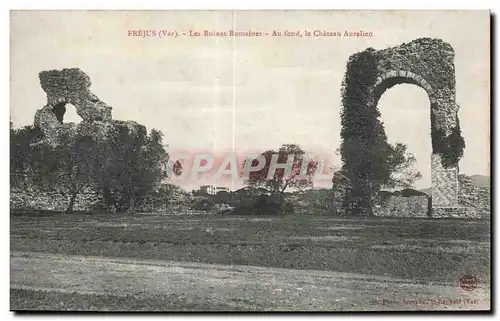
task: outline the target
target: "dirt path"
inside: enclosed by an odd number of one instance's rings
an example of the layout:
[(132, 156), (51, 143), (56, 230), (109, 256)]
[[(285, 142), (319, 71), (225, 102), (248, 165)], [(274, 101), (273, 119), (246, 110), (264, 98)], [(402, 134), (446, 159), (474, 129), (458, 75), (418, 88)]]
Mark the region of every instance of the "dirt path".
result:
[[(480, 284), (474, 291), (466, 292), (456, 284), (434, 284), (413, 282), (408, 280), (366, 275), (325, 271), (204, 264), (184, 262), (141, 260), (134, 259), (72, 256), (26, 252), (12, 252), (11, 257), (11, 289), (19, 289), (52, 293), (74, 293), (84, 295), (108, 295), (134, 297), (153, 295), (175, 295), (192, 300), (204, 301), (210, 304), (230, 306), (243, 310), (296, 310), (347, 311), (409, 310), (488, 310), (490, 305), (489, 290), (485, 284)], [(18, 302), (15, 306), (22, 306), (22, 302)], [(59, 306), (54, 304), (54, 310)]]

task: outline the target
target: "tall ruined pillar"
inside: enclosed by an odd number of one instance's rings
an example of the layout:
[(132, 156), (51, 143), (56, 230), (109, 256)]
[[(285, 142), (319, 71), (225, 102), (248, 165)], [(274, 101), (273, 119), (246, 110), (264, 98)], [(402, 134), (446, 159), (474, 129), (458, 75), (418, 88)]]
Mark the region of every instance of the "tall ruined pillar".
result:
[[(463, 139), (460, 135), (460, 128), (458, 116), (458, 111), (459, 107), (455, 101), (455, 96), (454, 87), (447, 90), (441, 90), (430, 95), (431, 105), (431, 133), (433, 153), (431, 157), (432, 201), (432, 217), (455, 217), (458, 213), (460, 207), (458, 197), (459, 190), (458, 169), (458, 162), (463, 152)], [(447, 155), (447, 159), (443, 158)]]
[(432, 196), (432, 206), (434, 214), (441, 216), (446, 212), (445, 208), (458, 208), (458, 192), (459, 188), (458, 175), (458, 167), (454, 167), (444, 168), (441, 162), (441, 156), (438, 154), (432, 154), (431, 161)]
[[(364, 140), (359, 131), (352, 130), (350, 126), (357, 122), (364, 127), (364, 122), (357, 119), (358, 115), (350, 109), (366, 108), (377, 112), (377, 104), (383, 93), (394, 86), (405, 83), (418, 86), (427, 92), (430, 102), (430, 112), (432, 151), (432, 217), (455, 217), (459, 211), (458, 193), (459, 189), (458, 172), (458, 163), (463, 154), (465, 143), (461, 135), (458, 114), (459, 107), (456, 103), (456, 92), (454, 59), (455, 55), (452, 46), (440, 39), (422, 38), (395, 47), (379, 50), (370, 48), (350, 56), (343, 84), (343, 99), (343, 107), (344, 117), (342, 130), (344, 149), (350, 152), (344, 155), (344, 164), (354, 177), (359, 173), (367, 177), (364, 166), (358, 166), (357, 158), (367, 157), (366, 149), (371, 147), (363, 144)], [(383, 126), (373, 126), (369, 129), (376, 134), (384, 133)]]

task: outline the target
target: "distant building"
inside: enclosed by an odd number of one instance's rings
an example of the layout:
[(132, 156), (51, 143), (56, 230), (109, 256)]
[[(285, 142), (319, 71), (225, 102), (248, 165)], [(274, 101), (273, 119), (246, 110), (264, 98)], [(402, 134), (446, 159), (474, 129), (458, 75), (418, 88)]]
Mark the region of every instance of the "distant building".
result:
[(201, 185), (199, 191), (202, 193), (210, 195), (215, 195), (216, 193), (215, 186), (209, 185), (203, 185), (202, 187)]
[(210, 185), (203, 185), (202, 187), (201, 185), (199, 190), (202, 194), (203, 193), (210, 195), (215, 195), (220, 192), (228, 192), (229, 194), (229, 188), (225, 187), (216, 186)]
[(225, 187), (216, 187), (216, 193), (221, 192), (228, 192), (229, 194), (229, 188)]

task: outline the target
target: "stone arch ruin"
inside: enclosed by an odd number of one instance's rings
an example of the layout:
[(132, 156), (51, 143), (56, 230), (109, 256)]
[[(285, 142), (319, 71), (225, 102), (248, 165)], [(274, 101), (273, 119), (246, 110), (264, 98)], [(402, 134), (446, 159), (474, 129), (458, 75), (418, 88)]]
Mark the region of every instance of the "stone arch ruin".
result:
[(66, 104), (72, 104), (76, 109), (77, 114), (82, 118), (82, 122), (89, 124), (97, 122), (110, 122), (112, 119), (111, 114), (112, 108), (102, 101), (94, 94), (90, 90), (91, 83), (90, 77), (78, 68), (45, 71), (39, 72), (39, 78), (42, 89), (46, 92), (47, 104), (36, 112), (34, 122), (36, 127), (41, 129), (48, 141), (54, 143), (59, 131), (72, 126), (69, 124), (63, 124), (64, 115), (66, 111)]
[[(366, 85), (366, 99), (361, 105), (375, 109), (382, 94), (391, 87), (404, 83), (413, 84), (422, 88), (427, 92), (430, 102), (430, 112), (432, 147), (433, 152), (431, 157), (432, 197), (432, 213), (433, 217), (444, 216), (450, 216), (454, 209), (458, 208), (458, 160), (462, 156), (464, 144), (460, 132), (458, 114), (459, 107), (456, 102), (455, 83), (454, 50), (449, 44), (439, 39), (422, 38), (394, 47), (381, 50), (368, 49), (361, 53), (369, 56), (373, 65), (372, 75), (367, 76), (374, 80), (362, 83)], [(349, 69), (349, 65), (345, 76), (362, 78), (366, 75), (357, 70)], [(359, 53), (351, 56), (350, 61), (356, 58)]]

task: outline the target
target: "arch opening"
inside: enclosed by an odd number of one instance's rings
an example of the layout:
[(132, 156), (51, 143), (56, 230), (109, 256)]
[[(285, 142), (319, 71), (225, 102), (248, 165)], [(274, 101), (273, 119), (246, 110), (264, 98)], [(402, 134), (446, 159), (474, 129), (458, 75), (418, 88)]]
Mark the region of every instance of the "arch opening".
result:
[(386, 79), (376, 86), (373, 91), (375, 105), (377, 105), (379, 100), (386, 91), (398, 85), (404, 85), (406, 84), (411, 85), (415, 85), (423, 90), (428, 94), (425, 88), (416, 80), (412, 78), (408, 77), (401, 77), (397, 76)]
[(66, 123), (72, 123), (79, 124), (82, 120), (81, 116), (78, 115), (76, 108), (73, 104), (64, 102), (60, 102), (62, 103), (59, 103), (53, 107), (53, 111), (56, 116), (57, 119), (61, 124)]
[[(392, 81), (388, 82), (378, 100), (377, 107), (381, 115), (380, 118), (384, 126), (388, 142), (392, 145), (399, 143), (404, 143), (407, 147), (407, 152), (411, 153), (415, 158), (414, 169), (419, 171), (422, 177), (415, 181), (413, 188), (420, 190), (425, 189), (430, 189), (432, 185), (431, 161), (432, 147), (431, 139), (426, 139), (431, 136), (431, 124), (430, 99), (426, 90), (414, 82), (399, 82), (403, 79), (397, 79)], [(402, 176), (410, 174), (404, 172), (395, 175)], [(414, 139), (417, 137), (422, 137), (422, 139)]]

